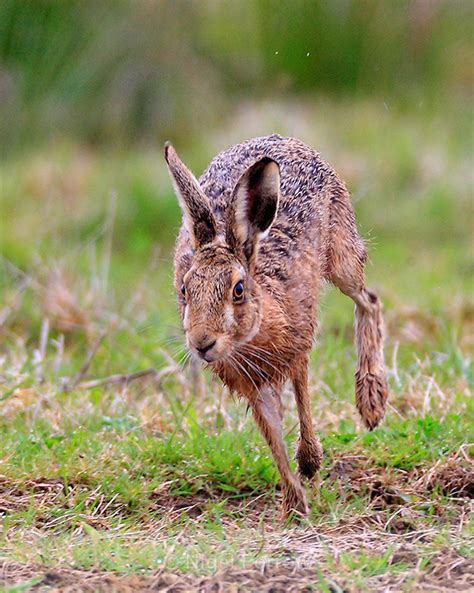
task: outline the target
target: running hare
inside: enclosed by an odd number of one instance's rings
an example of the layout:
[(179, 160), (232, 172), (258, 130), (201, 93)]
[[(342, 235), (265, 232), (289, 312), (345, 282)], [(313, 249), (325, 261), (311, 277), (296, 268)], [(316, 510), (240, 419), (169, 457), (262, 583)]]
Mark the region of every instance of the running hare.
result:
[[(300, 478), (312, 478), (321, 466), (322, 448), (313, 428), (308, 387), (308, 360), (315, 330), (318, 295), (322, 282), (328, 279), (355, 302), (356, 337), (358, 356), (355, 391), (357, 407), (367, 428), (373, 429), (383, 417), (388, 393), (384, 371), (381, 305), (377, 296), (364, 287), (365, 246), (358, 234), (348, 191), (331, 167), (311, 148), (299, 140), (272, 135), (234, 146), (216, 156), (198, 182), (182, 162), (169, 142), (165, 147), (165, 157), (184, 217), (175, 252), (175, 286), (188, 348), (206, 362), (229, 388), (247, 399), (256, 422), (271, 450), (282, 479), (283, 500), (282, 517), (294, 512), (303, 515), (309, 511)], [(293, 382), (300, 424), (300, 435), (296, 456), (300, 477), (292, 473), (282, 437), (280, 392), (286, 379)]]

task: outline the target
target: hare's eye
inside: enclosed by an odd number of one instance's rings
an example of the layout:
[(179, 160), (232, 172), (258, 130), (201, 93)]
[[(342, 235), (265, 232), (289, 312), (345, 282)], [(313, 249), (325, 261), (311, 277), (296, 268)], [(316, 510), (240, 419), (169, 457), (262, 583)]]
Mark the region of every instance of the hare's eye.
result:
[(181, 286), (180, 290), (183, 297), (184, 297), (186, 293), (186, 289), (184, 284), (184, 282)]
[(244, 286), (242, 281), (240, 281), (235, 284), (233, 291), (233, 297), (235, 302), (241, 301), (243, 299), (244, 293)]

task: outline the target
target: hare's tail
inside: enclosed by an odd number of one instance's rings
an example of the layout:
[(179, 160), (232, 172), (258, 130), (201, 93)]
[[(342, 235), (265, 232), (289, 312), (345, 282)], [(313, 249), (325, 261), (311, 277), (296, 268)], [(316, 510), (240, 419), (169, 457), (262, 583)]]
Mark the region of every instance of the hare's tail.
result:
[(356, 382), (355, 391), (357, 408), (366, 427), (371, 430), (375, 428), (384, 416), (388, 394), (388, 390), (385, 372), (383, 348), (384, 333), (381, 302), (373, 292), (363, 289), (354, 299), (356, 303), (355, 318), (355, 326), (357, 353), (357, 368), (355, 376)]

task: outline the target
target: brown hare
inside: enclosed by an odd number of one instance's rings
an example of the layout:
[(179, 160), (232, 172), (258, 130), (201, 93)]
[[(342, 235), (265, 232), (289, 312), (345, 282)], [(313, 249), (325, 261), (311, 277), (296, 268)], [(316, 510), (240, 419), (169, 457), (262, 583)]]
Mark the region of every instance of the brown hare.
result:
[[(247, 399), (256, 422), (271, 450), (281, 476), (283, 496), (282, 517), (293, 513), (304, 515), (309, 511), (300, 478), (311, 479), (320, 468), (322, 448), (313, 428), (308, 387), (308, 361), (315, 330), (318, 295), (322, 281), (329, 280), (355, 302), (357, 361), (355, 394), (357, 407), (367, 428), (373, 429), (383, 417), (388, 393), (383, 361), (383, 326), (380, 300), (364, 285), (365, 246), (358, 234), (348, 191), (331, 167), (311, 148), (299, 140), (272, 135), (236, 145), (217, 155), (198, 181), (182, 162), (169, 142), (165, 147), (165, 156), (183, 216), (183, 223), (176, 245), (174, 280), (187, 347), (207, 363), (230, 389)], [(281, 388), (288, 378), (293, 383), (300, 425), (300, 435), (296, 455), (299, 477), (292, 473), (282, 435)]]

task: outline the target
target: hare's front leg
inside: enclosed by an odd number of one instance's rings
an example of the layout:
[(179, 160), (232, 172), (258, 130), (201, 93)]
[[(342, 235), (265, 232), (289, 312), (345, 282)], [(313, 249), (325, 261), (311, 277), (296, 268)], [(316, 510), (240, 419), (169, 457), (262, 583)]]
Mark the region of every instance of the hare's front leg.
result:
[(311, 411), (310, 398), (308, 386), (308, 357), (306, 354), (295, 366), (295, 370), (293, 374), (293, 383), (300, 424), (300, 436), (296, 456), (300, 476), (310, 479), (319, 471), (321, 464), (323, 452), (320, 442), (314, 431), (312, 422)]
[(300, 481), (291, 471), (287, 452), (283, 441), (279, 397), (271, 387), (263, 387), (252, 406), (253, 416), (260, 430), (271, 450), (282, 480), (283, 497), (282, 518), (286, 518), (293, 512), (303, 516), (307, 514), (308, 510), (305, 493)]

